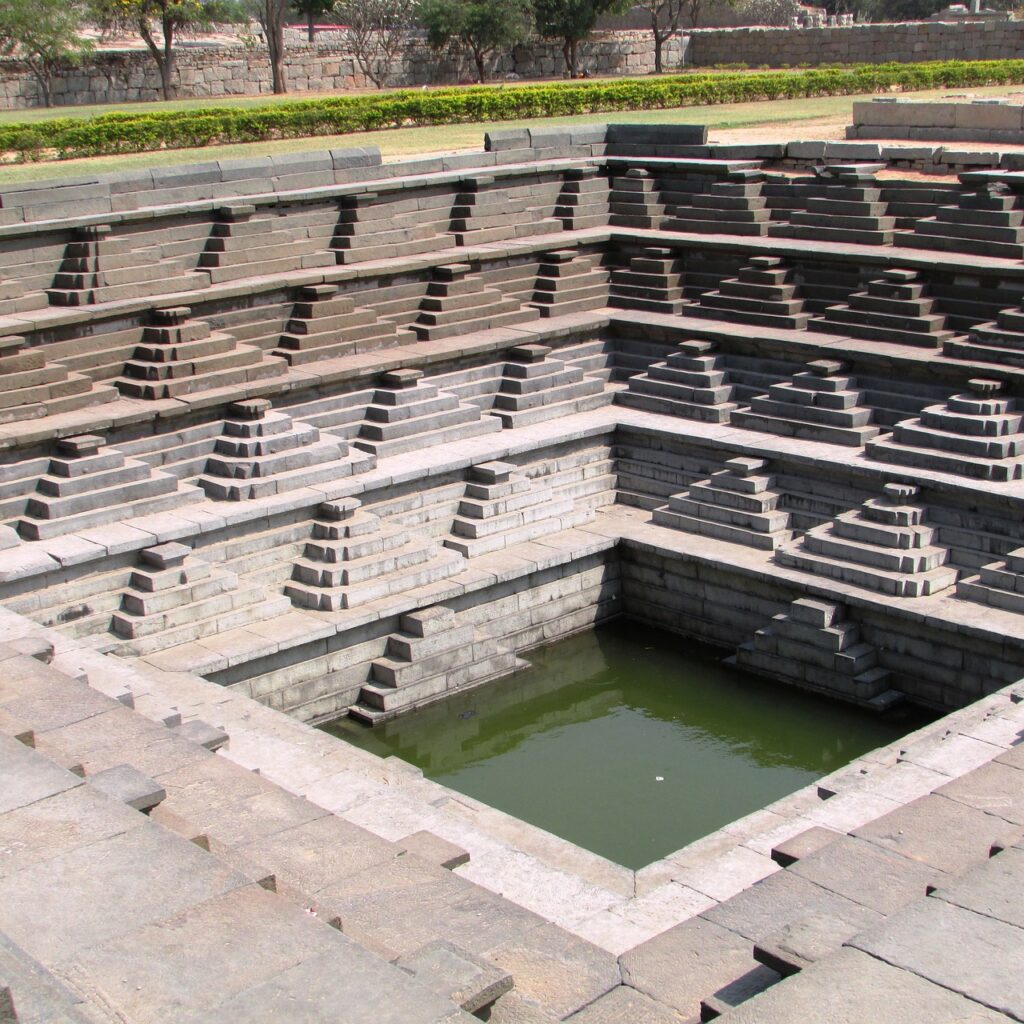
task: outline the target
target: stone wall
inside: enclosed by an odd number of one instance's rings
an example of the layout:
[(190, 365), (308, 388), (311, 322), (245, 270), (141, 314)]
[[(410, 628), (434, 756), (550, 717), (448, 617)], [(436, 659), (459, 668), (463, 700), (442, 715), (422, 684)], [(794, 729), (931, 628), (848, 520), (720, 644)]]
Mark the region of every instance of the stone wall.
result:
[(808, 65), (951, 60), (980, 60), (1018, 58), (1024, 45), (1024, 22), (991, 22), (963, 23), (935, 22), (854, 25), (839, 27), (797, 29), (761, 27), (695, 31), (690, 35), (687, 62), (696, 66), (727, 64), (767, 65), (772, 67)]
[[(55, 106), (160, 100), (159, 78), (153, 61), (143, 52), (101, 52), (55, 79), (52, 91)], [(179, 95), (183, 97), (221, 97), (258, 95), (271, 93), (270, 66), (264, 49), (240, 45), (227, 48), (182, 48), (178, 57)], [(286, 71), (289, 92), (326, 92), (372, 87), (337, 34), (323, 34), (316, 45), (290, 43)], [(651, 33), (633, 31), (600, 33), (580, 48), (580, 65), (594, 75), (650, 73), (655, 65)], [(437, 55), (420, 41), (413, 42), (389, 84), (398, 87), (461, 82), (476, 77), (468, 62)], [(493, 62), (492, 77), (499, 82), (513, 76), (525, 79), (560, 77), (565, 64), (559, 45), (538, 43), (521, 47)], [(38, 85), (25, 66), (16, 61), (0, 60), (0, 110), (39, 106)], [(670, 70), (684, 63), (685, 40), (676, 39), (666, 44), (665, 65)]]

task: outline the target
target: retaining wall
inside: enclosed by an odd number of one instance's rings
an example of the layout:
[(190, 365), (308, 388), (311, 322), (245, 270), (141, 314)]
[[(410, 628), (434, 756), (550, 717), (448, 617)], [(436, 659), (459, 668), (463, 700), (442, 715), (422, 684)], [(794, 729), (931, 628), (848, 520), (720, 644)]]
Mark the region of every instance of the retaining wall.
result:
[[(100, 52), (56, 77), (52, 90), (54, 106), (161, 100), (159, 75), (148, 53)], [(271, 94), (270, 64), (264, 49), (240, 45), (228, 48), (180, 49), (178, 59), (179, 97), (223, 97)], [(285, 68), (289, 92), (331, 92), (372, 87), (341, 39), (332, 34), (319, 44), (290, 45)], [(580, 65), (594, 75), (633, 75), (651, 73), (654, 68), (654, 48), (650, 32), (609, 32), (596, 35), (580, 47)], [(438, 55), (418, 40), (411, 45), (388, 84), (393, 87), (454, 83), (476, 77), (469, 63)], [(491, 77), (500, 82), (510, 75), (525, 78), (561, 77), (565, 61), (558, 44), (536, 43), (503, 55), (492, 63)], [(0, 63), (0, 110), (40, 106), (38, 85), (25, 65), (4, 59)], [(678, 68), (684, 61), (685, 40), (675, 39), (666, 44), (665, 67)]]
[(767, 27), (697, 30), (690, 35), (686, 62), (696, 66), (727, 64), (767, 65), (772, 67), (805, 65), (935, 61), (940, 60), (986, 60), (1018, 58), (1024, 45), (1024, 22), (930, 22), (854, 25), (841, 27), (797, 29)]

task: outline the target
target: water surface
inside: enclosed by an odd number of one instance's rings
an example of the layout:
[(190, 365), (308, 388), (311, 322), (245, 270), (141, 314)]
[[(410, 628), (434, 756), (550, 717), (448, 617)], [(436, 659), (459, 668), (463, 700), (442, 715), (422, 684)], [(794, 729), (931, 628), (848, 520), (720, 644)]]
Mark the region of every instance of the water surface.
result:
[(723, 666), (719, 649), (623, 620), (529, 653), (530, 669), (371, 729), (345, 718), (324, 728), (380, 756), (396, 755), (420, 767), (427, 777), (536, 825), (628, 867), (637, 869), (807, 784), (877, 746), (889, 743), (925, 720), (922, 712), (906, 708), (884, 717)]

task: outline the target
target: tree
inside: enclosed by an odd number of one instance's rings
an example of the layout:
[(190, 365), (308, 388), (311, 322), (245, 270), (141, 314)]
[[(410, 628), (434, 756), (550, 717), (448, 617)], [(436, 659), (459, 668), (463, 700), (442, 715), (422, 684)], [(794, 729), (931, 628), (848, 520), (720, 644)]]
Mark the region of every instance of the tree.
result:
[(0, 55), (18, 58), (27, 65), (38, 83), (44, 106), (52, 106), (52, 78), (62, 64), (77, 62), (92, 47), (90, 42), (79, 38), (80, 12), (76, 5), (65, 0), (1, 0), (0, 5)]
[(210, 28), (216, 22), (232, 19), (232, 12), (228, 5), (217, 0), (91, 0), (92, 15), (100, 24), (127, 29), (138, 34), (145, 44), (159, 71), (163, 98), (167, 100), (175, 98), (177, 91), (177, 54), (175, 46), (178, 36)]
[(605, 14), (622, 13), (631, 6), (630, 0), (534, 0), (534, 5), (537, 31), (543, 38), (561, 40), (563, 54), (570, 77), (578, 77), (578, 44), (592, 32), (599, 17)]
[(531, 30), (532, 12), (530, 0), (421, 0), (419, 7), (419, 18), (426, 31), (429, 44), (436, 50), (452, 45), (467, 49), (472, 55), (481, 83), (486, 79), (486, 61), (497, 51), (511, 48), (527, 38)]
[(687, 0), (642, 0), (636, 6), (646, 12), (649, 17), (655, 46), (655, 73), (663, 73), (663, 47), (668, 40), (679, 34), (681, 20)]
[(334, 8), (333, 0), (292, 0), (291, 6), (295, 13), (305, 18), (307, 23), (307, 37), (310, 44), (315, 41), (315, 20), (331, 13)]
[(290, 0), (242, 0), (243, 9), (258, 22), (262, 30), (268, 50), (268, 54), (271, 66), (272, 89), (275, 94), (282, 94), (288, 92), (284, 71), (284, 59), (286, 51), (284, 30), (291, 7)]
[(338, 17), (345, 25), (346, 42), (363, 74), (379, 89), (385, 85), (395, 62), (405, 46), (408, 33), (414, 19), (416, 0), (343, 0), (334, 8)]

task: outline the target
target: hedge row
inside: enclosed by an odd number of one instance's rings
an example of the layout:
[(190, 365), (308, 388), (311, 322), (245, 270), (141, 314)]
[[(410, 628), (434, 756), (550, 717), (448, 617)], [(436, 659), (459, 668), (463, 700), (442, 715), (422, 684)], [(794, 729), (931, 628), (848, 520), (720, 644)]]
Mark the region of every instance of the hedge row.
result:
[(247, 108), (209, 107), (170, 112), (109, 114), (89, 119), (64, 118), (0, 126), (0, 154), (19, 162), (50, 158), (60, 159), (349, 133), (401, 127), (508, 120), (630, 110), (659, 109), (738, 102), (947, 87), (970, 87), (1024, 82), (1024, 60), (887, 64), (751, 73), (695, 73), (667, 77), (525, 86), (488, 86), (341, 96)]

